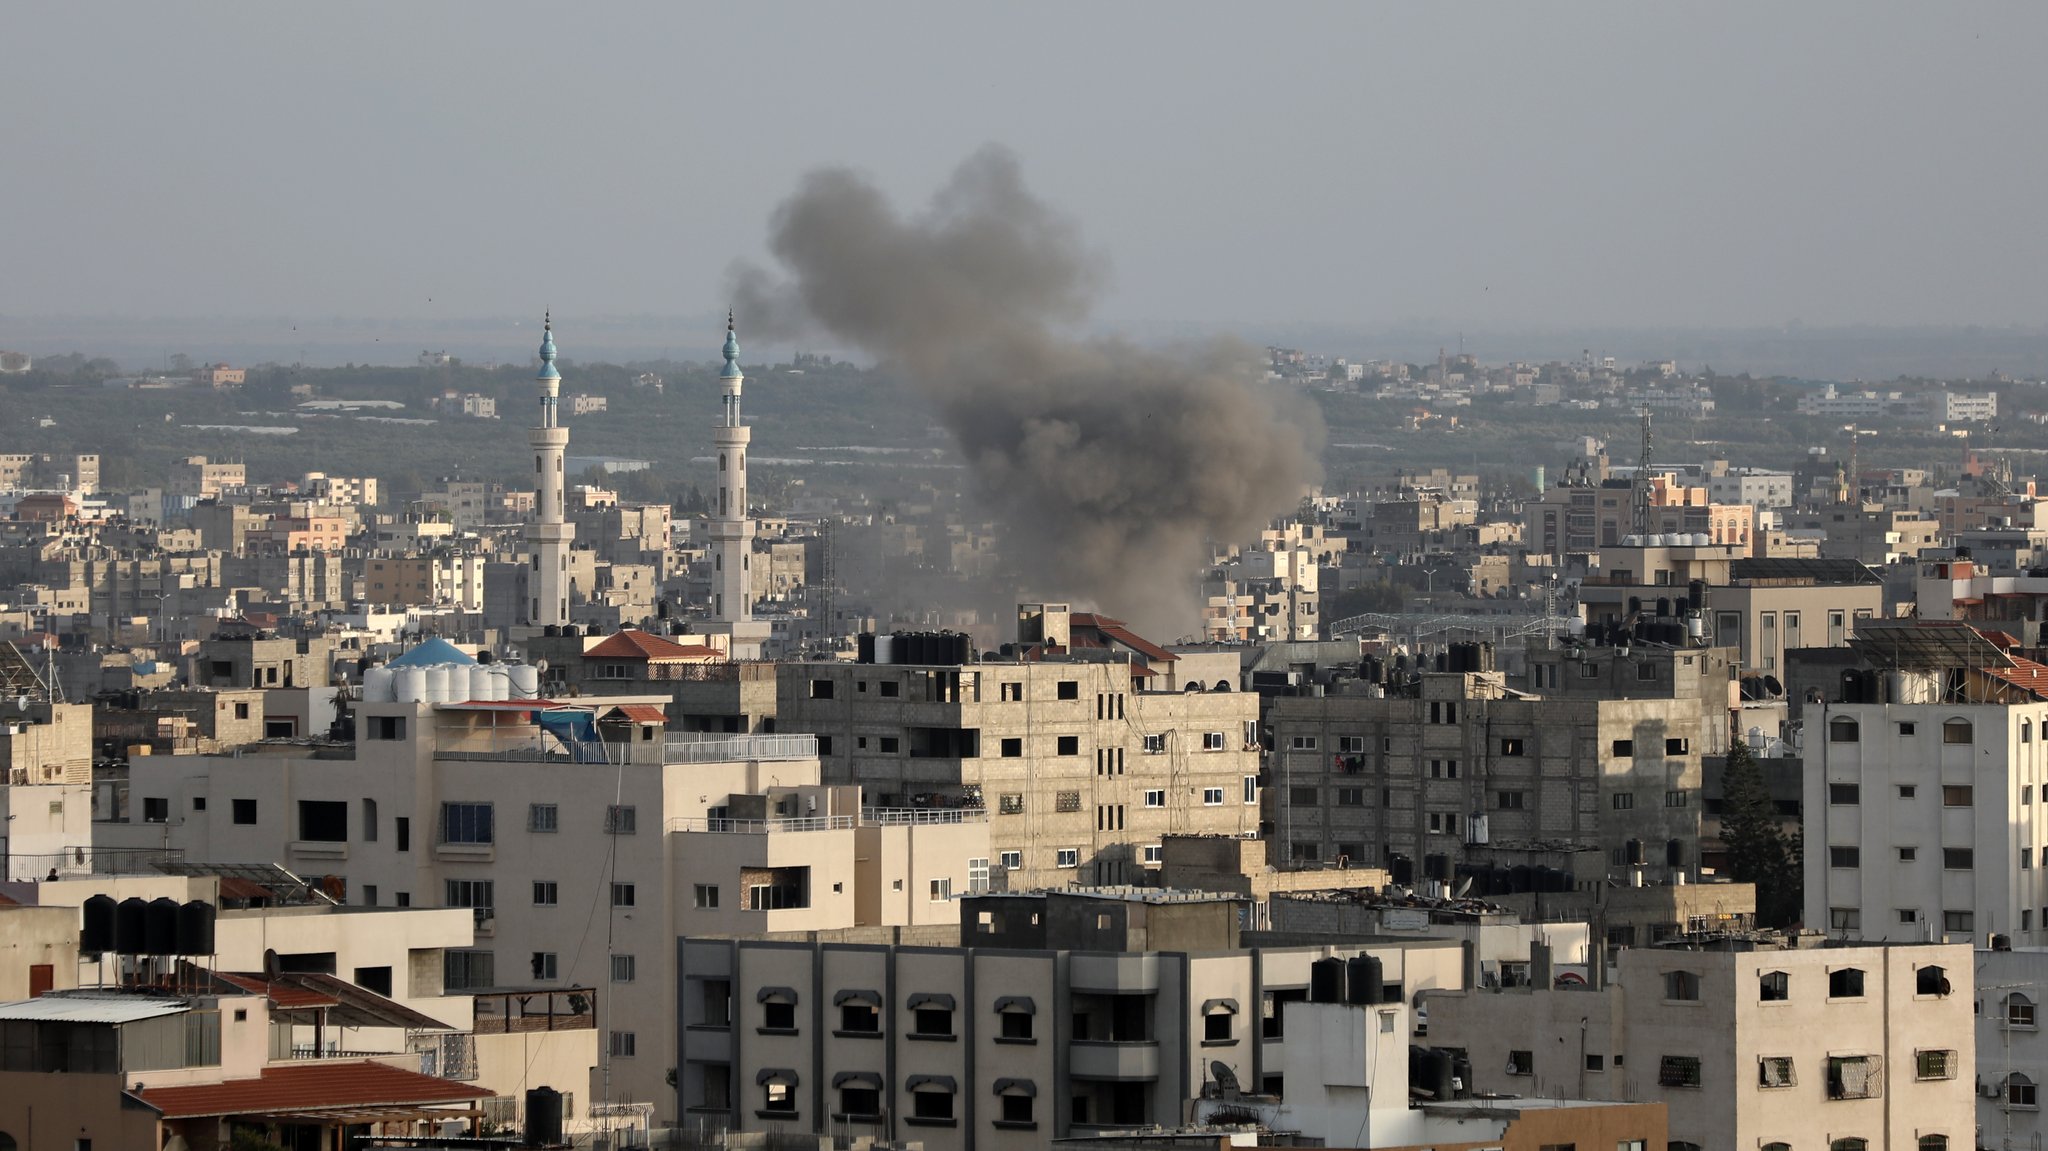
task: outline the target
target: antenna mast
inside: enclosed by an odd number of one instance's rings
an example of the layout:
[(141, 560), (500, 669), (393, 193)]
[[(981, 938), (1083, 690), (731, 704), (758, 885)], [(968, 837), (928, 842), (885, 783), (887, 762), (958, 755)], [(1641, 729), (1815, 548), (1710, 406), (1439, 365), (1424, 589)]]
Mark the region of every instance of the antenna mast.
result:
[(1651, 516), (1650, 473), (1654, 457), (1651, 409), (1644, 407), (1640, 413), (1641, 439), (1638, 466), (1634, 478), (1632, 495), (1633, 531), (1637, 536), (1646, 536), (1652, 532)]

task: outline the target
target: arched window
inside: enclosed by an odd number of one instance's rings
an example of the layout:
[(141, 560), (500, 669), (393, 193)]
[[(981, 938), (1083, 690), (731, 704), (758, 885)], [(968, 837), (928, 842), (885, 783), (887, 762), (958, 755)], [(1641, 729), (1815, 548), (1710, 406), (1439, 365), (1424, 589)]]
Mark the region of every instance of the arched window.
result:
[(1944, 722), (1942, 728), (1943, 744), (1966, 745), (1973, 743), (1973, 725), (1968, 719), (1954, 718)]
[(1785, 1001), (1789, 999), (1789, 975), (1783, 971), (1763, 972), (1759, 977), (1759, 997), (1761, 1001)]
[(2019, 731), (2021, 743), (2031, 743), (2033, 731), (2030, 719), (2023, 718), (2021, 722)]
[(1781, 1141), (1763, 1145), (1760, 1151), (1791, 1151), (1790, 1144)]
[(2028, 996), (2022, 993), (2015, 992), (2008, 995), (2005, 1001), (2005, 1016), (2006, 1026), (2012, 1028), (2034, 1028), (2036, 1024), (2035, 1002)]
[(1862, 1138), (1854, 1137), (1846, 1137), (1833, 1140), (1830, 1145), (1830, 1151), (1868, 1151), (1868, 1141)]
[(1938, 1134), (1919, 1136), (1917, 1147), (1919, 1151), (1948, 1151), (1950, 1144), (1947, 1136)]
[(1860, 726), (1857, 720), (1845, 716), (1832, 719), (1829, 723), (1829, 743), (1854, 743), (1860, 740)]
[(1916, 969), (1916, 995), (1943, 996), (1950, 994), (1952, 988), (1943, 968), (1935, 965), (1926, 965)]
[(2034, 1109), (2038, 1107), (2037, 1086), (2026, 1074), (2014, 1073), (2007, 1077), (2005, 1084), (2006, 1106), (2011, 1108)]
[(11, 1135), (4, 1131), (0, 1131), (0, 1151), (17, 1151), (18, 1145), (16, 1141)]
[(1667, 1143), (1667, 1151), (1701, 1151), (1700, 1144), (1681, 1140), (1672, 1140)]
[(723, 474), (727, 469), (727, 454), (722, 452), (719, 455), (719, 469)]

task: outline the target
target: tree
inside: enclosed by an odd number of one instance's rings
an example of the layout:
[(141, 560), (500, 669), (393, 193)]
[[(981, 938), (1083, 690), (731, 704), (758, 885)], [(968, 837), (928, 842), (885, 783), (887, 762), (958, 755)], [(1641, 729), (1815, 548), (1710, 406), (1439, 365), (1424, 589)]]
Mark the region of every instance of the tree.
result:
[(1767, 927), (1787, 927), (1799, 921), (1802, 912), (1803, 880), (1799, 843), (1781, 829), (1777, 808), (1766, 787), (1761, 768), (1745, 742), (1738, 738), (1731, 743), (1723, 771), (1723, 812), (1720, 834), (1732, 879), (1755, 884), (1758, 922)]

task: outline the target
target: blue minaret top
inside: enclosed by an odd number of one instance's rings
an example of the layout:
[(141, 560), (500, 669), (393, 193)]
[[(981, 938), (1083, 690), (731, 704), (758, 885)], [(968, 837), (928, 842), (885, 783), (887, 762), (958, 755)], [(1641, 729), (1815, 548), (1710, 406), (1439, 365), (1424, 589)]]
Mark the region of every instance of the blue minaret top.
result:
[(733, 315), (729, 310), (727, 335), (723, 348), (724, 366), (720, 374), (720, 379), (735, 379), (744, 377), (738, 363), (739, 346), (736, 336)]
[(544, 336), (538, 353), (543, 362), (537, 378), (543, 380), (553, 380), (560, 379), (560, 374), (554, 363), (556, 356), (556, 348), (552, 337), (551, 312), (544, 315)]

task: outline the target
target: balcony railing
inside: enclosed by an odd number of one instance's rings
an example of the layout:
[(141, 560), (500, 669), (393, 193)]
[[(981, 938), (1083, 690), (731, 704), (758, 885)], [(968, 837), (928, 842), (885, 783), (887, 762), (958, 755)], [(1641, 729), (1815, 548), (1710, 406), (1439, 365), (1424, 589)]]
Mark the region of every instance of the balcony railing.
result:
[(486, 749), (436, 750), (436, 759), (458, 761), (582, 764), (683, 764), (804, 759), (817, 757), (817, 737), (810, 735), (762, 735), (705, 737), (672, 734), (662, 743), (584, 741), (575, 745), (574, 753), (557, 741), (537, 743), (530, 737), (523, 737), (523, 746)]
[(678, 833), (768, 834), (850, 829), (863, 826), (967, 824), (988, 822), (986, 810), (977, 808), (931, 809), (923, 808), (863, 808), (858, 817), (851, 814), (757, 819), (712, 818), (680, 818), (667, 821), (667, 831)]

